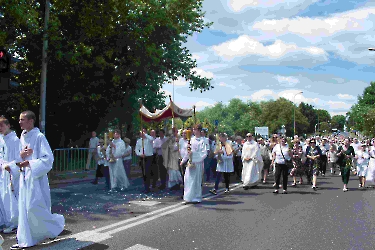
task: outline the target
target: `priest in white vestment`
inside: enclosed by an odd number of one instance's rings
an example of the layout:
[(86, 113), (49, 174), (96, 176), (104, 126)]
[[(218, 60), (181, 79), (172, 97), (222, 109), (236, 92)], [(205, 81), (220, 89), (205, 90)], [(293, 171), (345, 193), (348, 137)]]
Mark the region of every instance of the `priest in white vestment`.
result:
[(129, 181), (126, 174), (124, 167), (122, 158), (125, 153), (125, 142), (121, 138), (121, 134), (119, 130), (114, 130), (114, 139), (108, 147), (106, 152), (109, 163), (109, 167), (110, 177), (111, 188), (110, 192), (116, 192), (116, 188), (120, 188), (120, 191), (124, 191), (129, 185)]
[(0, 132), (3, 136), (3, 140), (4, 144), (1, 148), (3, 158), (0, 175), (2, 180), (1, 187), (1, 199), (4, 205), (5, 213), (5, 219), (7, 228), (3, 229), (3, 233), (8, 234), (16, 232), (18, 224), (18, 218), (19, 214), (18, 207), (19, 185), (19, 177), (20, 175), (19, 168), (15, 163), (19, 163), (23, 160), (20, 155), (21, 149), (21, 145), (20, 141), (15, 132), (10, 130), (10, 124), (8, 120), (4, 117), (0, 117)]
[(190, 163), (188, 162), (186, 170), (184, 177), (184, 194), (183, 199), (187, 202), (198, 203), (202, 201), (202, 176), (204, 164), (203, 162), (207, 155), (206, 146), (204, 141), (201, 137), (202, 126), (197, 124), (193, 130), (195, 136), (191, 140), (190, 144), (191, 150), (187, 151), (183, 159), (180, 164), (182, 166), (185, 162), (190, 161)]
[(12, 246), (11, 249), (20, 249), (33, 246), (46, 239), (57, 237), (64, 229), (65, 220), (63, 216), (59, 214), (51, 214), (51, 202), (50, 191), (47, 173), (52, 169), (54, 159), (53, 154), (45, 136), (41, 133), (39, 129), (34, 127), (36, 117), (32, 111), (23, 111), (20, 116), (19, 123), (23, 131), (20, 138), (22, 147), (21, 156), (23, 160), (19, 165), (22, 171), (20, 175), (19, 198), (18, 209), (19, 207), (19, 215), (17, 235), (18, 244)]
[(260, 175), (263, 167), (263, 162), (260, 149), (258, 143), (254, 141), (251, 133), (246, 134), (246, 141), (243, 146), (242, 152), (242, 156), (243, 167), (242, 174), (243, 188), (246, 189), (258, 185), (261, 177)]
[(182, 184), (182, 176), (180, 171), (179, 162), (180, 155), (179, 150), (179, 140), (178, 131), (176, 128), (172, 128), (173, 135), (169, 137), (167, 141), (166, 142), (162, 144), (163, 159), (163, 163), (166, 168), (167, 168), (169, 177), (168, 183), (168, 187), (172, 190), (176, 190), (180, 189), (180, 184)]

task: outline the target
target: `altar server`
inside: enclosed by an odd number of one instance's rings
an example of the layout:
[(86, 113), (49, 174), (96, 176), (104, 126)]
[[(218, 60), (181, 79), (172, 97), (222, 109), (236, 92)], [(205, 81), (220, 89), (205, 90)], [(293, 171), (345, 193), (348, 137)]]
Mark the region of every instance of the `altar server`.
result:
[(191, 148), (189, 149), (180, 163), (181, 167), (185, 162), (188, 162), (186, 170), (184, 177), (184, 194), (183, 198), (186, 203), (200, 203), (202, 200), (202, 174), (204, 165), (203, 160), (207, 157), (207, 153), (205, 144), (201, 137), (201, 133), (202, 127), (199, 123), (194, 127), (193, 132), (195, 136), (191, 140), (190, 145), (187, 146)]
[(21, 149), (21, 145), (20, 141), (15, 132), (10, 129), (10, 124), (8, 120), (4, 117), (0, 117), (0, 132), (3, 136), (3, 141), (4, 143), (1, 149), (3, 157), (2, 162), (1, 172), (0, 172), (2, 181), (1, 186), (1, 199), (4, 205), (6, 226), (8, 227), (3, 230), (3, 233), (8, 234), (13, 233), (17, 231), (18, 221), (18, 214), (19, 216), (18, 207), (19, 181), (20, 172), (16, 164), (22, 161), (20, 155)]
[(34, 124), (36, 119), (35, 114), (31, 111), (25, 111), (20, 114), (19, 122), (20, 126), (23, 131), (20, 138), (21, 142), (22, 150), (20, 155), (23, 161), (19, 165), (21, 172), (20, 176), (19, 199), (18, 207), (19, 211), (19, 217), (17, 235), (18, 244), (12, 246), (11, 249), (22, 249), (25, 247), (31, 247), (48, 238), (55, 238), (64, 230), (65, 218), (61, 215), (51, 213), (51, 199), (47, 173), (52, 169), (53, 161), (53, 154), (46, 138)]

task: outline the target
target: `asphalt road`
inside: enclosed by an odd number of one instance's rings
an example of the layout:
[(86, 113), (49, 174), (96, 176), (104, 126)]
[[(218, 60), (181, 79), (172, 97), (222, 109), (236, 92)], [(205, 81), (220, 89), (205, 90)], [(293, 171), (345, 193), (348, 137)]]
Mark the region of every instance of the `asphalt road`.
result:
[[(243, 190), (240, 185), (234, 186), (229, 194), (220, 193), (216, 196), (209, 195), (208, 191), (212, 183), (204, 186), (205, 200), (199, 205), (182, 205), (181, 200), (182, 191), (157, 191), (148, 197), (140, 193), (141, 189), (141, 179), (133, 180), (133, 187), (123, 193), (109, 194), (103, 190), (104, 183), (94, 186), (89, 183), (62, 186), (51, 190), (53, 205), (52, 212), (63, 213), (66, 219), (66, 226), (64, 231), (55, 242), (47, 242), (31, 249), (96, 249), (128, 249), (132, 250), (173, 249), (374, 249), (375, 243), (374, 229), (375, 225), (375, 189), (359, 189), (357, 177), (352, 175), (349, 185), (349, 191), (344, 193), (342, 189), (341, 176), (328, 176), (318, 178), (318, 191), (312, 190), (310, 185), (299, 185), (295, 187), (288, 186), (288, 194), (273, 194), (272, 183), (262, 184), (255, 189)], [(15, 235), (5, 236), (4, 249), (15, 243)]]

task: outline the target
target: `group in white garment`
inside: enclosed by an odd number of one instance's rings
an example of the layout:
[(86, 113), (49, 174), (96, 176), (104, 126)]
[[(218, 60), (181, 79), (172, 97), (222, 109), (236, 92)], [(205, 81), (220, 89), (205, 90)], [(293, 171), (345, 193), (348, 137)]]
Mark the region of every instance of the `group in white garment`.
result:
[(50, 191), (47, 174), (52, 168), (54, 158), (50, 147), (44, 135), (34, 125), (36, 119), (35, 114), (31, 111), (25, 111), (20, 114), (19, 122), (20, 126), (23, 131), (20, 140), (15, 133), (11, 131), (9, 121), (4, 117), (0, 117), (0, 223), (0, 230), (4, 233), (13, 233), (17, 232), (17, 244), (13, 245), (10, 249), (22, 249), (33, 246), (44, 240), (57, 237), (64, 230), (65, 218), (61, 215), (51, 213), (51, 202)]

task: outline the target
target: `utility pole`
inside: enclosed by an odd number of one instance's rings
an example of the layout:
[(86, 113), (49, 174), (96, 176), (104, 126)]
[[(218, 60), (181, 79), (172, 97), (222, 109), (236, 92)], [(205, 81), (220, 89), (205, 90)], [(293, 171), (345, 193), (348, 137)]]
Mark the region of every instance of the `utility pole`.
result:
[(42, 61), (42, 65), (40, 95), (40, 114), (39, 116), (40, 126), (39, 126), (42, 133), (45, 134), (46, 120), (46, 95), (47, 73), (47, 60), (48, 38), (48, 26), (49, 18), (50, 6), (50, 2), (51, 1), (47, 0), (45, 2), (45, 8), (44, 29), (43, 40)]

